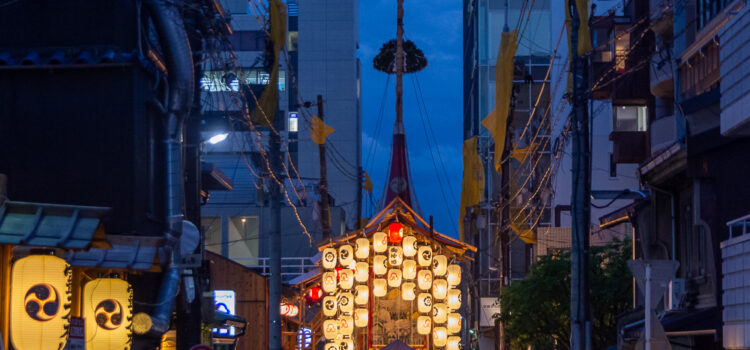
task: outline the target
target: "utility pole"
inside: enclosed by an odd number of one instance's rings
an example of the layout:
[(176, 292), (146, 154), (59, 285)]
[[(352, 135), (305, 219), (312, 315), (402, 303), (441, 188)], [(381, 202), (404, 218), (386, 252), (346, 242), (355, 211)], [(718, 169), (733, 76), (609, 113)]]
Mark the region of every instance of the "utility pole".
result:
[(402, 90), (404, 66), (403, 37), (404, 32), (403, 25), (404, 10), (403, 5), (404, 0), (398, 0), (397, 3), (398, 6), (397, 11), (397, 37), (396, 58), (395, 56), (396, 65), (395, 69), (397, 78), (396, 85), (396, 124), (403, 130), (402, 124), (403, 122), (403, 90)]
[(361, 166), (358, 169), (358, 182), (357, 189), (358, 187), (357, 198), (357, 212), (356, 216), (357, 220), (355, 227), (357, 229), (361, 228), (362, 214), (362, 202), (363, 198), (362, 194), (363, 188), (363, 170)]
[(277, 110), (273, 122), (273, 127), (280, 133), (269, 132), (269, 160), (272, 173), (268, 175), (270, 206), (269, 254), (270, 260), (269, 293), (268, 303), (269, 340), (268, 349), (273, 350), (281, 350), (281, 319), (280, 310), (282, 285), (281, 280), (281, 221), (280, 214), (282, 197), (280, 185), (274, 180), (274, 176), (280, 181), (285, 181), (281, 176), (281, 143), (280, 130), (282, 130), (284, 121), (283, 114)]
[[(329, 199), (327, 184), (326, 150), (326, 144), (324, 142), (319, 145), (320, 161), (320, 172), (319, 191), (321, 198), (321, 202), (320, 217), (322, 229), (322, 240), (326, 241), (330, 238), (331, 234)], [(318, 116), (323, 122), (324, 118), (324, 103), (322, 95), (317, 95), (317, 104)]]
[(571, 324), (570, 350), (591, 350), (591, 325), (589, 313), (589, 286), (588, 265), (589, 243), (590, 209), (590, 164), (589, 123), (585, 92), (587, 81), (587, 65), (586, 58), (578, 55), (578, 31), (582, 21), (588, 21), (588, 18), (580, 18), (576, 6), (576, 1), (569, 1), (569, 11), (571, 18), (571, 30), (570, 49), (571, 55), (573, 83), (572, 100), (572, 129), (573, 133), (572, 150), (572, 168), (573, 166), (571, 207), (572, 221), (571, 288)]

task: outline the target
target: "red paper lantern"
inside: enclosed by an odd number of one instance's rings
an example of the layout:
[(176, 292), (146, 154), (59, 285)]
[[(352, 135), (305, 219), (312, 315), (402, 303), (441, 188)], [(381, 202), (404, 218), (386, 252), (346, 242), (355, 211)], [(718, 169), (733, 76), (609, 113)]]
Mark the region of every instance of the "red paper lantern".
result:
[(323, 295), (323, 291), (318, 287), (312, 287), (308, 292), (306, 296), (306, 300), (309, 306), (317, 303), (319, 303)]
[(403, 225), (399, 223), (391, 223), (389, 226), (389, 242), (393, 244), (398, 244), (402, 242), (404, 236), (403, 231)]
[(340, 271), (344, 268), (342, 267), (336, 267), (335, 270), (336, 274), (336, 278), (339, 279), (340, 277), (339, 275)]

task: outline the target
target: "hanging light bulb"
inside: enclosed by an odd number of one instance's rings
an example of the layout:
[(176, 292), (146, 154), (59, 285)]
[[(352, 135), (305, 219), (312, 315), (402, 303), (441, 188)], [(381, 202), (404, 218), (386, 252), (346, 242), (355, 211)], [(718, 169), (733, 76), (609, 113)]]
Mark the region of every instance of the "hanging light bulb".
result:
[(337, 288), (336, 277), (336, 272), (324, 272), (322, 275), (322, 283), (323, 291), (330, 294), (335, 293)]
[(433, 331), (433, 345), (437, 347), (442, 347), (446, 345), (447, 341), (447, 331), (445, 327), (435, 327)]
[(368, 239), (366, 238), (358, 238), (356, 241), (357, 250), (356, 251), (356, 258), (359, 259), (366, 259), (369, 257), (370, 243)]
[(386, 295), (387, 293), (387, 284), (386, 279), (380, 278), (375, 278), (377, 279), (373, 279), (373, 295), (376, 297), (382, 297)]
[(336, 249), (332, 248), (327, 248), (323, 250), (322, 259), (322, 264), (323, 268), (327, 270), (331, 270), (335, 268), (337, 261), (337, 254)]
[(337, 300), (335, 296), (330, 295), (323, 298), (322, 306), (323, 310), (323, 314), (330, 317), (335, 316), (338, 310), (337, 304)]
[(460, 265), (454, 264), (450, 264), (447, 268), (447, 281), (450, 286), (457, 286), (461, 281), (461, 269)]
[(457, 289), (451, 287), (448, 291), (446, 304), (450, 310), (457, 310), (460, 308), (461, 304), (461, 291)]
[(373, 259), (373, 273), (376, 275), (380, 276), (384, 275), (387, 271), (387, 259), (385, 255), (375, 255)]
[(447, 329), (450, 334), (455, 334), (459, 332), (461, 328), (461, 317), (459, 313), (448, 313), (447, 318), (446, 327)]
[(386, 233), (384, 232), (376, 232), (373, 236), (373, 249), (375, 253), (382, 253), (386, 251), (388, 244), (388, 237)]
[(388, 282), (389, 287), (396, 288), (397, 288), (401, 285), (402, 279), (402, 273), (400, 269), (396, 268), (392, 269), (390, 269), (387, 276)]
[(446, 349), (447, 350), (460, 350), (461, 348), (461, 338), (457, 336), (450, 336), (447, 338)]
[(344, 313), (348, 313), (352, 311), (354, 306), (354, 297), (352, 293), (351, 293), (345, 292), (347, 293), (341, 293), (338, 298), (337, 301), (339, 310)]
[(433, 303), (432, 295), (428, 293), (420, 293), (418, 296), (418, 311), (421, 313), (427, 313), (431, 312)]
[(418, 262), (421, 267), (430, 267), (432, 264), (432, 248), (429, 246), (423, 246), (419, 247), (417, 256), (418, 258)]
[(446, 322), (447, 320), (447, 308), (445, 304), (443, 303), (436, 303), (433, 308), (433, 322), (436, 324), (441, 324)]
[(416, 286), (414, 283), (410, 282), (406, 282), (401, 285), (402, 294), (402, 299), (408, 301), (414, 300), (416, 296)]
[(447, 257), (444, 255), (435, 255), (433, 258), (433, 272), (436, 277), (440, 276), (444, 276), (446, 274), (447, 266)]
[(417, 274), (417, 280), (419, 288), (419, 289), (424, 291), (429, 290), (432, 286), (432, 273), (430, 270), (424, 269), (425, 270), (420, 270)]
[(403, 260), (402, 248), (398, 246), (392, 246), (387, 250), (389, 251), (388, 255), (389, 263), (392, 266), (400, 266)]
[(417, 271), (417, 265), (415, 261), (410, 259), (408, 259), (403, 261), (402, 265), (403, 277), (406, 280), (412, 280), (416, 277)]
[(341, 289), (345, 289), (347, 290), (352, 288), (354, 281), (354, 271), (350, 269), (346, 268), (339, 271), (339, 286)]
[(358, 305), (367, 305), (367, 304), (369, 300), (369, 289), (367, 285), (358, 285), (355, 289), (355, 303)]
[(350, 244), (345, 244), (340, 247), (338, 252), (339, 254), (339, 261), (341, 266), (343, 266), (348, 267), (348, 266), (354, 259), (354, 253), (353, 248)]
[(442, 300), (446, 298), (448, 289), (447, 282), (443, 279), (436, 279), (433, 281), (432, 292), (434, 299), (438, 300)]
[(432, 327), (432, 321), (431, 317), (427, 316), (419, 316), (417, 320), (417, 326), (418, 334), (422, 335), (426, 335), (430, 334)]
[(368, 324), (368, 310), (364, 308), (359, 308), (354, 311), (354, 318), (355, 326), (358, 327), (366, 327)]
[(417, 252), (418, 247), (417, 238), (414, 236), (405, 236), (403, 239), (402, 243), (402, 247), (404, 256), (409, 257), (413, 257)]
[(364, 283), (368, 281), (369, 270), (369, 266), (367, 262), (358, 262), (356, 264), (355, 277), (355, 281), (360, 283)]

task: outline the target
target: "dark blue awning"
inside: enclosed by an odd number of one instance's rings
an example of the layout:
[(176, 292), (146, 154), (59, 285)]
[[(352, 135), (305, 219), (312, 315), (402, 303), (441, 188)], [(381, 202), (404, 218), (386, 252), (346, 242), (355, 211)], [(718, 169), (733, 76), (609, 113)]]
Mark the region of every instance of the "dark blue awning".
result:
[(163, 241), (160, 237), (142, 236), (109, 235), (108, 239), (111, 244), (111, 249), (103, 249), (93, 248), (87, 251), (72, 252), (66, 253), (66, 259), (69, 264), (76, 267), (105, 268), (144, 270), (150, 269), (153, 266), (158, 247), (163, 245)]

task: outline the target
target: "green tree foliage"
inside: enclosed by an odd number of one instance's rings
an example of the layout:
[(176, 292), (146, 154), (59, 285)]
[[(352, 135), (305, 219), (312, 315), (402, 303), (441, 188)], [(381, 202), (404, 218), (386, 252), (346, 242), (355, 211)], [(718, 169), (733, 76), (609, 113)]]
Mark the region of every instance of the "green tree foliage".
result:
[[(539, 259), (532, 267), (525, 279), (514, 283), (504, 289), (500, 299), (503, 311), (498, 318), (504, 322), (506, 334), (510, 337), (512, 347), (525, 349), (529, 344), (534, 349), (569, 349), (570, 275), (570, 252), (554, 252)], [(593, 330), (592, 339), (594, 349), (603, 349), (616, 343), (616, 316), (631, 307), (632, 297), (632, 277), (626, 264), (631, 254), (631, 240), (613, 242), (604, 247), (592, 247), (589, 261), (590, 281), (590, 307), (592, 315)]]
[[(414, 73), (422, 70), (427, 66), (428, 62), (421, 49), (420, 49), (410, 40), (404, 40), (403, 47), (405, 60), (404, 69), (404, 73)], [(373, 60), (373, 67), (379, 71), (391, 74), (395, 74), (396, 72), (395, 66), (396, 40), (393, 39), (382, 45), (378, 54)]]

